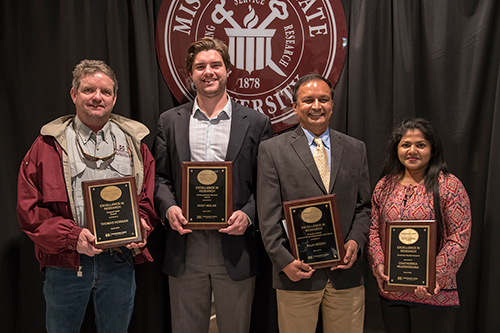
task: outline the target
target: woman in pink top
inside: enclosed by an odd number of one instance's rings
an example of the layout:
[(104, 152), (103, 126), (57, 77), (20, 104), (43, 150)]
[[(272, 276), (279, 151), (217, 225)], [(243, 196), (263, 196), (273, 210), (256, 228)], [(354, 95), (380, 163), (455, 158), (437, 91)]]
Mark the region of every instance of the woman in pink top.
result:
[[(431, 123), (422, 118), (413, 118), (404, 121), (393, 131), (389, 145), (382, 176), (375, 188), (372, 198), (372, 213), (367, 252), (370, 265), (378, 283), (383, 317), (387, 332), (441, 332), (453, 332), (455, 309), (459, 307), (459, 302), (456, 279), (456, 274), (465, 257), (468, 248), (471, 232), (471, 215), (469, 198), (463, 185), (458, 178), (447, 171), (440, 139)], [(420, 285), (412, 292), (388, 292), (383, 289), (383, 282), (389, 279), (384, 273), (385, 234), (386, 222), (397, 220), (436, 220), (438, 239), (436, 266), (436, 286), (433, 295)]]

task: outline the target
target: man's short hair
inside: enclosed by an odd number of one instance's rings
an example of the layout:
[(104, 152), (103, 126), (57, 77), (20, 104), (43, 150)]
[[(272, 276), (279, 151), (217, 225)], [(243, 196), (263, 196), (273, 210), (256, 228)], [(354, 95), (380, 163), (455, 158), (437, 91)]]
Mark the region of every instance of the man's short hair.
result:
[(297, 101), (298, 95), (298, 91), (301, 86), (311, 81), (319, 80), (324, 82), (329, 86), (331, 95), (331, 98), (333, 101), (334, 95), (333, 87), (329, 80), (320, 75), (315, 73), (310, 73), (312, 74), (307, 74), (303, 76), (298, 80), (293, 88), (292, 93), (292, 100), (295, 104)]
[(111, 67), (103, 61), (99, 60), (95, 60), (83, 59), (80, 63), (76, 65), (72, 73), (73, 73), (72, 87), (77, 92), (82, 78), (88, 75), (94, 74), (100, 72), (108, 76), (113, 82), (113, 86), (114, 94), (116, 95), (118, 88), (118, 82), (115, 74)]
[(223, 60), (226, 70), (229, 70), (231, 65), (230, 58), (227, 45), (223, 41), (207, 37), (203, 37), (190, 45), (187, 51), (186, 58), (186, 68), (188, 73), (192, 73), (192, 67), (196, 56), (199, 52), (204, 51), (214, 50), (218, 52), (221, 56)]

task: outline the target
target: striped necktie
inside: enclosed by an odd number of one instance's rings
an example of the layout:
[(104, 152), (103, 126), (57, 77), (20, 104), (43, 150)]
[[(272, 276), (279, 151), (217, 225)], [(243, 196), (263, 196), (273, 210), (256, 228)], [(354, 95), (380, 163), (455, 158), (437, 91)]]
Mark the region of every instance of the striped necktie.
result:
[(329, 189), (330, 177), (330, 170), (328, 160), (327, 152), (324, 146), (322, 140), (318, 136), (313, 139), (317, 146), (314, 151), (313, 156), (317, 167), (324, 185), (328, 192)]

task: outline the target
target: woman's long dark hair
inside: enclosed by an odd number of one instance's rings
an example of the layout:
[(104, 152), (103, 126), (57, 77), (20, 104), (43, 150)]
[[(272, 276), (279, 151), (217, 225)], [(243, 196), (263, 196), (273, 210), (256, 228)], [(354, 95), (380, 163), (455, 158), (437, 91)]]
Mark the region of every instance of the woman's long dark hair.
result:
[(448, 174), (446, 163), (444, 161), (444, 155), (441, 140), (434, 127), (430, 122), (422, 118), (411, 118), (405, 120), (397, 127), (393, 131), (388, 144), (388, 153), (385, 160), (381, 178), (385, 176), (389, 176), (397, 181), (405, 172), (405, 167), (400, 161), (398, 155), (398, 146), (403, 136), (410, 130), (419, 130), (423, 133), (424, 137), (431, 145), (431, 157), (424, 176), (424, 183), (427, 193), (432, 193), (433, 197), (435, 216), (438, 232), (438, 246), (444, 236), (444, 223), (441, 209), (439, 191), (439, 177), (441, 173)]

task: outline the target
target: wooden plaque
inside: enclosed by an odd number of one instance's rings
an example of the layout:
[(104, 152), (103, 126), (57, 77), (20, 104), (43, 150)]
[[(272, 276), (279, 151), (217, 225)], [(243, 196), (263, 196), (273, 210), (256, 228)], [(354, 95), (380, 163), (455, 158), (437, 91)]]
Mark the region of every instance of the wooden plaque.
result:
[(123, 177), (121, 178), (115, 178), (90, 181), (86, 181), (82, 183), (86, 218), (88, 229), (95, 235), (95, 247), (103, 249), (122, 246), (134, 242), (141, 242), (142, 240), (140, 217), (137, 199), (135, 177)]
[(389, 281), (384, 283), (384, 289), (387, 291), (413, 292), (417, 286), (422, 286), (426, 287), (429, 293), (433, 294), (436, 283), (436, 222), (433, 220), (407, 220), (405, 221), (391, 221), (386, 223), (385, 260), (385, 274), (389, 277)]
[(232, 213), (232, 162), (182, 162), (182, 208), (183, 214), (188, 222), (186, 226), (187, 229), (219, 229), (227, 227), (228, 220)]
[(343, 263), (345, 255), (344, 242), (339, 221), (335, 194), (318, 197), (289, 201), (283, 203), (286, 220), (291, 252), (296, 259), (305, 263), (316, 269), (317, 268), (333, 267)]

